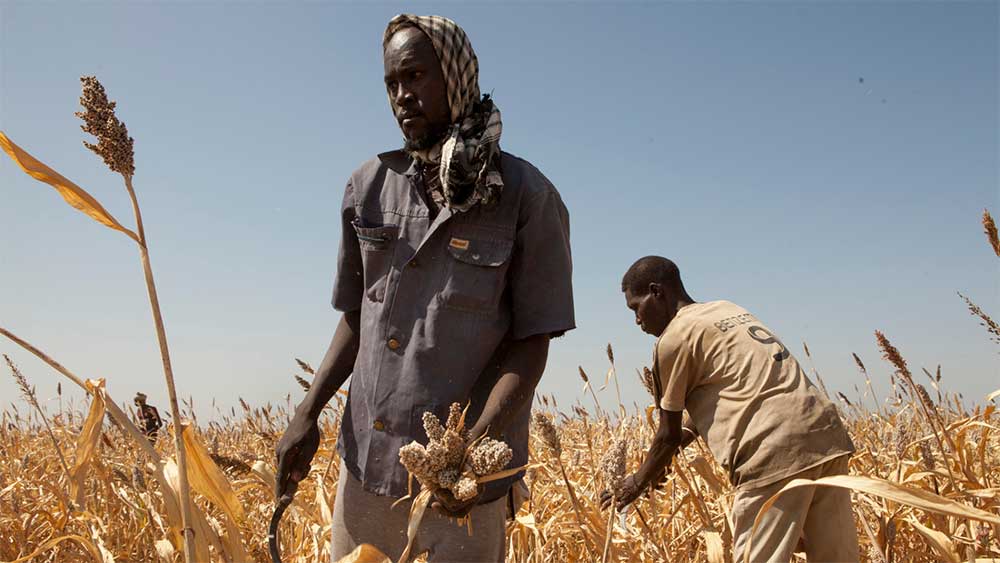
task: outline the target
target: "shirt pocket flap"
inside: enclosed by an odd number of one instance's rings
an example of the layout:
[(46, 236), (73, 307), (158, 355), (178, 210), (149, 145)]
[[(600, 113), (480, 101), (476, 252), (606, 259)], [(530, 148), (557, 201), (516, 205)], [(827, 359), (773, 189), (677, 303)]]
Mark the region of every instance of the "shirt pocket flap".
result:
[(396, 225), (388, 225), (364, 227), (357, 221), (352, 224), (356, 232), (357, 238), (363, 247), (376, 248), (384, 247), (395, 239), (400, 228)]
[(476, 236), (467, 238), (455, 236), (449, 240), (448, 249), (452, 256), (459, 261), (478, 266), (489, 267), (498, 267), (502, 265), (510, 258), (514, 243), (512, 239)]

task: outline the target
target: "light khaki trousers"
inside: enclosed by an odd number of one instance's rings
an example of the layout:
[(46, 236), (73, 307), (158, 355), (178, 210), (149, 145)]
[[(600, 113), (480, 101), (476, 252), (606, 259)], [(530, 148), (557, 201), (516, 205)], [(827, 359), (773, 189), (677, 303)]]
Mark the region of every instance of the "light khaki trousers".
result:
[[(341, 460), (340, 474), (332, 518), (332, 536), (331, 549), (332, 561), (336, 562), (350, 553), (359, 545), (366, 543), (376, 547), (395, 562), (402, 554), (407, 542), (406, 534), (410, 502), (403, 502), (392, 508), (397, 499), (368, 492), (357, 479), (352, 476)], [(505, 556), (506, 496), (494, 501), (476, 506), (471, 513), (473, 536), (468, 535), (468, 528), (445, 516), (429, 506), (425, 512), (411, 553), (415, 556), (427, 550), (429, 563), (503, 563)]]
[(850, 492), (846, 489), (831, 487), (801, 487), (783, 494), (764, 515), (750, 543), (750, 535), (755, 517), (763, 504), (791, 480), (800, 478), (811, 479), (848, 473), (849, 455), (844, 455), (770, 485), (737, 493), (732, 510), (734, 537), (734, 563), (743, 563), (747, 544), (751, 543), (750, 562), (788, 563), (801, 540), (808, 562), (856, 563), (859, 559), (858, 537), (851, 505)]

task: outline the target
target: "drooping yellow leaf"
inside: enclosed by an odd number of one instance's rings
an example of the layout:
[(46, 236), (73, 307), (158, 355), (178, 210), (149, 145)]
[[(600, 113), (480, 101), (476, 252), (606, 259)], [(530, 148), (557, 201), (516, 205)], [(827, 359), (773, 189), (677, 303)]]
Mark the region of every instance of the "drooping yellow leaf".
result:
[(268, 488), (273, 495), (276, 485), (276, 477), (272, 469), (264, 462), (259, 459), (252, 464), (251, 469), (252, 473), (258, 477)]
[(987, 395), (986, 400), (988, 402), (998, 397), (1000, 397), (1000, 389), (998, 389), (994, 391)]
[(24, 563), (35, 560), (41, 554), (59, 544), (65, 541), (73, 541), (82, 546), (87, 550), (92, 558), (97, 561), (101, 561), (101, 554), (89, 539), (78, 535), (64, 535), (49, 540), (42, 544), (39, 548), (25, 556), (7, 563)]
[(937, 513), (963, 518), (967, 518), (1000, 525), (1000, 516), (960, 503), (925, 490), (907, 487), (881, 479), (856, 475), (837, 475), (821, 478), (815, 481), (807, 479), (793, 479), (763, 504), (755, 519), (751, 534), (751, 541), (748, 541), (744, 554), (745, 561), (749, 561), (753, 536), (763, 516), (784, 493), (790, 490), (806, 486), (830, 486), (849, 489), (882, 497), (898, 503)]
[(711, 466), (705, 457), (699, 455), (692, 460), (689, 464), (702, 478), (713, 492), (718, 495), (727, 489), (727, 485), (723, 482), (713, 470)]
[(323, 476), (320, 473), (317, 478), (317, 484), (315, 494), (315, 501), (320, 510), (321, 523), (324, 528), (324, 532), (329, 532), (332, 526), (332, 513), (326, 492)]
[(391, 563), (391, 561), (380, 551), (375, 547), (369, 544), (361, 544), (352, 553), (340, 559), (337, 563)]
[(99, 441), (105, 410), (104, 379), (88, 380), (85, 383), (88, 390), (93, 396), (89, 412), (77, 441), (73, 465), (70, 471), (70, 479), (71, 495), (77, 507), (83, 505), (83, 486)]
[(412, 555), (418, 555), (411, 553), (423, 516), (433, 494), (431, 489), (422, 489), (413, 501), (410, 507), (407, 528), (407, 534), (408, 540), (405, 548), (399, 560), (401, 562), (408, 561)]
[(23, 171), (32, 177), (55, 188), (68, 204), (108, 227), (124, 233), (138, 242), (138, 236), (131, 230), (123, 226), (94, 198), (84, 190), (22, 149), (0, 131), (0, 146)]
[[(166, 483), (168, 487), (164, 492), (165, 501), (169, 495), (168, 512), (171, 522), (171, 530), (177, 538), (175, 543), (179, 547), (183, 545), (182, 517), (180, 507), (180, 487), (179, 470), (173, 458), (166, 458), (160, 466)], [(196, 504), (191, 501), (191, 510), (194, 521), (189, 524), (194, 532), (194, 549), (196, 561), (201, 562), (210, 562), (209, 543), (215, 544), (221, 552), (221, 546), (218, 536), (205, 520), (204, 516)]]
[(203, 495), (225, 512), (227, 516), (237, 522), (241, 522), (245, 517), (242, 505), (233, 490), (228, 478), (215, 463), (205, 447), (198, 438), (196, 432), (192, 426), (187, 424), (183, 424), (182, 438), (187, 456), (187, 472), (192, 489)]
[(958, 554), (955, 545), (947, 535), (937, 530), (932, 529), (921, 524), (914, 518), (910, 517), (908, 521), (917, 532), (923, 537), (926, 542), (937, 554), (941, 559), (950, 563), (961, 563), (962, 559)]

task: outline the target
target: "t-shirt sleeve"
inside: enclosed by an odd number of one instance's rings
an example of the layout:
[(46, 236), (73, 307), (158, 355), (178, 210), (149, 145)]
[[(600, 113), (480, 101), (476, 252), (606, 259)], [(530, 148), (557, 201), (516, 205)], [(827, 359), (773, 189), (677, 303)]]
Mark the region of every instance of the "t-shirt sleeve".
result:
[(353, 184), (349, 181), (345, 189), (341, 212), (341, 240), (337, 260), (333, 291), (332, 304), (335, 309), (342, 312), (352, 312), (361, 309), (364, 290), (363, 265), (359, 242), (353, 224), (356, 214)]
[(568, 212), (557, 192), (549, 190), (536, 197), (525, 206), (517, 231), (509, 279), (512, 309), (511, 337), (516, 340), (540, 334), (559, 336), (575, 327), (575, 320), (572, 287), (572, 264), (570, 244), (570, 229)]
[(683, 339), (672, 335), (666, 335), (657, 342), (657, 364), (660, 387), (664, 391), (660, 401), (660, 408), (669, 411), (683, 411), (685, 407), (686, 397), (689, 390), (697, 377), (694, 354), (690, 343)]

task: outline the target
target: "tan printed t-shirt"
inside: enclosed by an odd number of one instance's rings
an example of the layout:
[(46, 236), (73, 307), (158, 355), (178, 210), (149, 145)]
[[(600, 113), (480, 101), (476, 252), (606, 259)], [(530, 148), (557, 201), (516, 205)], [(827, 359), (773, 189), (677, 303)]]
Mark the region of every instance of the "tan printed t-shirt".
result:
[(729, 473), (734, 487), (744, 490), (767, 485), (855, 450), (834, 406), (806, 376), (800, 365), (773, 333), (748, 311), (728, 301), (689, 304), (680, 310), (657, 341), (654, 368), (662, 390), (661, 408), (675, 412), (685, 410), (717, 460)]

